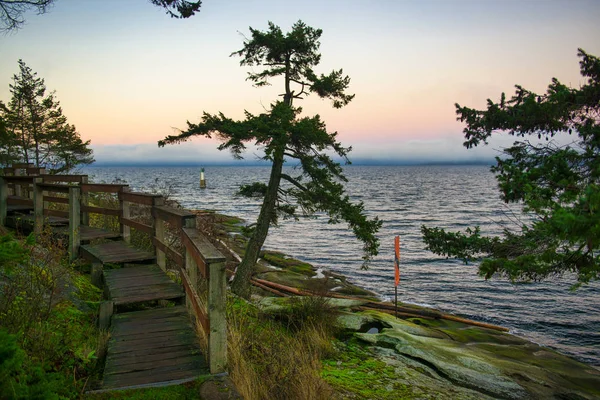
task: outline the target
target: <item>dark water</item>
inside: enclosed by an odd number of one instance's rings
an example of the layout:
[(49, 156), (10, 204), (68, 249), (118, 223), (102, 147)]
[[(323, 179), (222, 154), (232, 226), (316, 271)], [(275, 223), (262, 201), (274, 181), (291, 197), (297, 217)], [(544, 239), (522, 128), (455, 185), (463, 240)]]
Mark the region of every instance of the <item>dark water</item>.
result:
[[(520, 218), (517, 207), (509, 208), (499, 200), (495, 180), (488, 167), (479, 166), (427, 167), (352, 167), (345, 169), (349, 181), (346, 186), (353, 199), (363, 201), (370, 215), (379, 217), (385, 222), (379, 234), (381, 241), (380, 253), (367, 271), (361, 270), (361, 246), (343, 224), (329, 225), (324, 216), (298, 221), (284, 221), (281, 227), (271, 230), (265, 247), (279, 250), (323, 268), (346, 275), (355, 283), (377, 293), (384, 299), (394, 298), (393, 236), (401, 235), (401, 282), (399, 288), (399, 300), (425, 305), (466, 317), (507, 327), (515, 334), (595, 365), (600, 366), (600, 286), (597, 282), (573, 292), (568, 290), (575, 280), (571, 275), (541, 283), (515, 285), (499, 280), (486, 281), (477, 276), (477, 266), (436, 256), (425, 250), (420, 234), (421, 224), (463, 230), (468, 226), (481, 225), (483, 233), (495, 233), (503, 229), (499, 222), (509, 220), (508, 228)], [(259, 201), (233, 197), (240, 184), (267, 180), (268, 167), (211, 167), (206, 169), (207, 189), (199, 190), (199, 168), (162, 167), (158, 168), (140, 167), (104, 168), (85, 169), (95, 182), (111, 182), (118, 178), (127, 181), (134, 190), (146, 190), (152, 186), (160, 188), (170, 185), (175, 192), (171, 195), (189, 209), (213, 209), (225, 214), (240, 216), (250, 221), (257, 218)]]

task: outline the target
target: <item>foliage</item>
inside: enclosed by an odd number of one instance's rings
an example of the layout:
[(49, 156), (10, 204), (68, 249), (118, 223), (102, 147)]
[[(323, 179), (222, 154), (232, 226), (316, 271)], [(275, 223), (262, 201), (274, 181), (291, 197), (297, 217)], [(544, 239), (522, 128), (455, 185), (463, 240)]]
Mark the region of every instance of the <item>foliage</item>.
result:
[(4, 134), (0, 135), (0, 162), (7, 164), (16, 162), (33, 163), (37, 167), (46, 167), (55, 173), (68, 172), (79, 165), (91, 164), (94, 160), (92, 155), (92, 151), (89, 147), (90, 141), (83, 142), (74, 125), (69, 125), (53, 92), (46, 94), (46, 87), (43, 79), (38, 77), (36, 73), (21, 60), (19, 60), (19, 74), (13, 75), (13, 83), (9, 85), (12, 97), (7, 106), (1, 109), (5, 126)]
[[(579, 89), (569, 88), (554, 78), (544, 95), (539, 95), (516, 85), (515, 96), (509, 99), (502, 93), (499, 103), (488, 100), (487, 110), (477, 110), (456, 105), (459, 120), (466, 123), (464, 144), (468, 149), (485, 143), (497, 130), (521, 138), (538, 137), (539, 143), (532, 142), (528, 139), (518, 140), (510, 147), (503, 150), (503, 157), (496, 157), (497, 164), (491, 168), (496, 175), (502, 201), (521, 203), (527, 217), (516, 230), (505, 230), (503, 237), (482, 237), (478, 228), (468, 230), (466, 234), (447, 232), (443, 229), (422, 227), (423, 237), (429, 249), (438, 254), (462, 258), (466, 261), (481, 260), (479, 273), (488, 279), (496, 274), (514, 280), (537, 280), (571, 271), (576, 274), (578, 285), (599, 279), (600, 269), (600, 59), (579, 49), (581, 74), (587, 80)], [(552, 138), (556, 135), (573, 135), (572, 143), (560, 146)]]
[(167, 14), (174, 18), (188, 18), (192, 16), (197, 12), (199, 12), (202, 2), (202, 1), (173, 0), (150, 0), (151, 3), (157, 6), (161, 7), (165, 9)]
[(23, 18), (23, 14), (30, 9), (35, 9), (39, 15), (46, 12), (49, 7), (54, 3), (54, 0), (0, 0), (0, 31), (9, 31), (19, 29), (26, 22)]
[(100, 291), (92, 286), (89, 280), (76, 275), (70, 267), (64, 263), (65, 251), (51, 242), (48, 236), (42, 235), (37, 244), (31, 241), (21, 242), (6, 236), (0, 240), (0, 255), (8, 248), (15, 250), (20, 256), (11, 258), (3, 257), (0, 266), (0, 325), (8, 336), (6, 340), (0, 340), (0, 352), (6, 352), (8, 362), (0, 367), (0, 375), (4, 374), (4, 379), (0, 379), (0, 384), (9, 385), (10, 392), (0, 390), (2, 394), (7, 393), (8, 398), (46, 398), (73, 397), (80, 391), (95, 367), (96, 341), (97, 332), (95, 326), (97, 309), (89, 307), (97, 304), (101, 296)]
[[(363, 242), (363, 257), (365, 264), (378, 252), (379, 242), (375, 235), (381, 225), (377, 218), (370, 220), (365, 216), (363, 203), (353, 204), (345, 192), (343, 184), (346, 180), (341, 166), (327, 154), (332, 153), (349, 163), (347, 156), (351, 149), (343, 147), (336, 139), (337, 133), (328, 133), (325, 124), (318, 115), (311, 117), (301, 117), (302, 108), (293, 107), (293, 101), (313, 93), (322, 98), (330, 99), (336, 109), (349, 103), (354, 96), (345, 93), (350, 81), (341, 69), (319, 77), (312, 69), (319, 64), (321, 56), (318, 52), (322, 31), (298, 21), (286, 35), (270, 21), (268, 30), (264, 32), (250, 28), (251, 38), (246, 40), (242, 49), (231, 54), (241, 57), (240, 65), (262, 69), (248, 73), (248, 79), (258, 87), (269, 85), (272, 78), (283, 77), (283, 100), (274, 102), (267, 112), (257, 115), (246, 111), (244, 120), (238, 121), (232, 120), (221, 113), (213, 115), (205, 112), (199, 124), (188, 123), (188, 129), (175, 136), (169, 136), (159, 142), (159, 146), (186, 141), (194, 136), (210, 137), (215, 134), (221, 141), (220, 150), (229, 149), (235, 158), (241, 158), (248, 142), (264, 148), (263, 159), (271, 162), (271, 172), (268, 184), (254, 184), (241, 189), (241, 193), (254, 195), (260, 192), (263, 196), (263, 202), (259, 216), (253, 230), (241, 264), (238, 268), (232, 286), (233, 291), (243, 296), (249, 296), (249, 279), (271, 225), (276, 225), (280, 217), (290, 218), (322, 212), (328, 215), (330, 223), (347, 222), (357, 238)], [(283, 164), (290, 159), (298, 163), (294, 176), (283, 172)]]

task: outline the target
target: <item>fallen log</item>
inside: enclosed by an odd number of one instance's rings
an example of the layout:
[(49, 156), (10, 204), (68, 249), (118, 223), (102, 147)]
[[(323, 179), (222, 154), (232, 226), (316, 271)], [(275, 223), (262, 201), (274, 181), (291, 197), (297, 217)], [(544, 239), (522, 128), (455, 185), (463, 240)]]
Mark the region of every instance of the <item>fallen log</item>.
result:
[[(471, 325), (504, 332), (509, 332), (508, 328), (486, 323), (476, 321), (443, 313), (439, 311), (431, 309), (402, 306), (397, 307), (391, 304), (369, 301), (363, 305), (363, 307), (388, 312), (394, 312), (398, 311), (398, 315), (413, 317), (433, 319), (445, 319)], [(311, 296), (316, 294), (309, 291), (291, 287), (277, 283), (268, 281), (261, 279), (255, 278), (250, 281), (255, 285), (269, 291), (282, 297), (288, 293), (300, 296)], [(329, 297), (353, 300), (364, 300), (364, 299), (330, 293), (324, 295)]]

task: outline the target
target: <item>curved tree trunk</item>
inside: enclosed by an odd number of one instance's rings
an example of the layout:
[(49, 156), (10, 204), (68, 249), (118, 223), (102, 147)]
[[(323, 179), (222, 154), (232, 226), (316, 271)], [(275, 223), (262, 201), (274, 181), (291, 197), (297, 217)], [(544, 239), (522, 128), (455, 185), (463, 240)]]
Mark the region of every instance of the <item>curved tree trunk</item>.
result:
[(246, 298), (250, 297), (250, 279), (263, 244), (266, 239), (271, 222), (274, 216), (278, 192), (284, 160), (284, 152), (283, 147), (275, 151), (269, 182), (255, 229), (247, 245), (245, 254), (237, 269), (234, 279), (231, 286), (233, 292), (239, 296)]

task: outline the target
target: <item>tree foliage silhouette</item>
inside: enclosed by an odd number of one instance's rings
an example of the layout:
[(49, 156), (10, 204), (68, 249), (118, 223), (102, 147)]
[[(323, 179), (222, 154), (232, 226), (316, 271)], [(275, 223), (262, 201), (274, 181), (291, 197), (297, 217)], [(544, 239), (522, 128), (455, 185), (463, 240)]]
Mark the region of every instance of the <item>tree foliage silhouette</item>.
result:
[[(535, 281), (572, 271), (578, 279), (575, 287), (599, 278), (600, 266), (600, 59), (579, 49), (581, 75), (587, 80), (579, 89), (569, 88), (554, 78), (544, 95), (539, 95), (517, 85), (515, 95), (508, 100), (503, 92), (498, 103), (488, 100), (487, 110), (477, 110), (456, 105), (458, 120), (466, 123), (464, 147), (470, 148), (483, 144), (497, 131), (523, 138), (504, 150), (492, 170), (496, 175), (502, 200), (508, 203), (521, 203), (526, 217), (516, 229), (505, 229), (503, 237), (482, 237), (479, 227), (468, 229), (466, 233), (450, 232), (437, 228), (422, 227), (423, 238), (428, 248), (437, 254), (460, 258), (466, 261), (480, 261), (479, 273), (487, 279), (497, 274), (513, 281)], [(557, 135), (571, 135), (574, 139), (567, 145), (558, 145), (553, 138)], [(532, 136), (542, 143), (532, 142), (526, 138)]]
[[(188, 122), (188, 129), (159, 142), (159, 146), (185, 141), (195, 136), (210, 137), (214, 135), (221, 140), (220, 150), (229, 149), (235, 158), (241, 158), (247, 143), (253, 143), (264, 150), (263, 158), (272, 164), (268, 183), (255, 183), (241, 188), (240, 194), (264, 196), (258, 220), (254, 226), (242, 261), (238, 267), (232, 286), (234, 292), (246, 298), (249, 294), (249, 281), (270, 226), (277, 224), (280, 218), (297, 218), (302, 215), (309, 215), (319, 211), (327, 213), (330, 223), (347, 222), (357, 238), (362, 241), (365, 265), (373, 255), (377, 254), (379, 243), (375, 235), (382, 223), (376, 218), (370, 220), (366, 217), (363, 203), (352, 203), (343, 186), (346, 180), (341, 165), (333, 160), (326, 152), (333, 152), (349, 164), (348, 155), (351, 149), (343, 147), (337, 140), (337, 132), (328, 133), (325, 124), (318, 115), (311, 117), (301, 117), (302, 109), (293, 105), (295, 101), (314, 93), (320, 97), (331, 100), (334, 107), (339, 108), (348, 104), (354, 96), (345, 93), (351, 80), (339, 69), (327, 75), (317, 75), (312, 69), (320, 63), (319, 40), (322, 32), (299, 21), (285, 35), (279, 27), (269, 22), (266, 32), (250, 28), (251, 37), (244, 42), (243, 48), (231, 55), (241, 57), (240, 65), (258, 68), (248, 73), (248, 79), (258, 87), (269, 85), (272, 79), (282, 77), (283, 99), (275, 101), (268, 112), (256, 115), (246, 111), (244, 120), (238, 121), (228, 118), (223, 113), (211, 114), (204, 112), (201, 123), (196, 124)], [(291, 173), (284, 172), (283, 167), (287, 160), (299, 164)]]
[(8, 105), (0, 104), (0, 163), (6, 165), (16, 162), (32, 163), (39, 167), (45, 167), (56, 173), (67, 172), (79, 165), (89, 164), (94, 161), (90, 147), (90, 141), (83, 142), (75, 127), (68, 123), (56, 98), (54, 92), (47, 94), (44, 80), (38, 77), (23, 61), (19, 59), (19, 73), (13, 76), (13, 83), (9, 85), (12, 96)]

